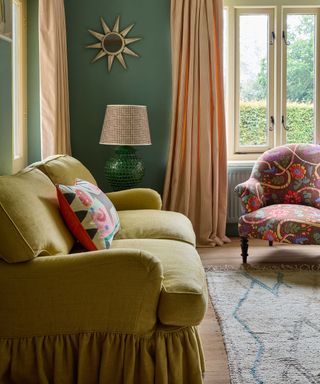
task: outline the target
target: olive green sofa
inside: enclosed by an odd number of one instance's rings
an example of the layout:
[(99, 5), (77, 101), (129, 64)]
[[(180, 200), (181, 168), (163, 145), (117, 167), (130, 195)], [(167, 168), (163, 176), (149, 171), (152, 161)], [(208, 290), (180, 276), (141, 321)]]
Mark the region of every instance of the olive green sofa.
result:
[(195, 247), (195, 237), (190, 220), (178, 213), (161, 211), (161, 199), (157, 192), (149, 189), (135, 189), (107, 194), (119, 212), (121, 227), (109, 250), (86, 252), (78, 248), (60, 216), (55, 187), (56, 183), (73, 184), (76, 177), (95, 183), (93, 176), (80, 162), (63, 154), (32, 165), (15, 176), (0, 176), (0, 290), (1, 294), (0, 317), (0, 383), (62, 383), (105, 384), (184, 383), (201, 384), (204, 367), (202, 350), (197, 328), (206, 311), (207, 297), (205, 274)]

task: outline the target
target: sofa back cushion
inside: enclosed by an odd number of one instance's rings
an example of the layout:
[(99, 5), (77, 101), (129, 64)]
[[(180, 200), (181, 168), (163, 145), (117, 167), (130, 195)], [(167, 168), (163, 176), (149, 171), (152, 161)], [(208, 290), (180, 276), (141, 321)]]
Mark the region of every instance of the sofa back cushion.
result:
[(97, 186), (97, 184), (93, 176), (89, 170), (78, 160), (70, 156), (66, 155), (54, 155), (56, 156), (51, 156), (44, 160), (40, 162), (35, 163), (30, 166), (32, 168), (38, 168), (49, 177), (54, 184), (74, 185), (77, 179), (85, 180)]
[(34, 168), (29, 168), (13, 176), (0, 176), (0, 256), (6, 261), (10, 263), (20, 262), (30, 260), (39, 255), (45, 255), (68, 254), (73, 246), (74, 241), (72, 236), (65, 225), (59, 211), (58, 202), (56, 195), (56, 189), (48, 177), (39, 170)]

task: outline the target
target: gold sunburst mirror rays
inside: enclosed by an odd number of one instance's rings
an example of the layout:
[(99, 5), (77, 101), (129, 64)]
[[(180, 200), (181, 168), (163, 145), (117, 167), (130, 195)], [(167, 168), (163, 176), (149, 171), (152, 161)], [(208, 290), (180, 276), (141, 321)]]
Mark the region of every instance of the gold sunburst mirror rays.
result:
[(121, 31), (120, 30), (120, 17), (118, 16), (112, 30), (109, 27), (103, 18), (101, 16), (101, 22), (103, 33), (101, 33), (88, 29), (89, 33), (99, 40), (99, 42), (94, 44), (87, 45), (87, 48), (99, 49), (99, 51), (92, 61), (93, 63), (102, 58), (107, 56), (108, 64), (108, 70), (110, 73), (115, 57), (125, 69), (127, 68), (125, 60), (123, 55), (126, 54), (133, 56), (138, 57), (139, 55), (130, 49), (128, 45), (137, 41), (141, 40), (141, 38), (131, 38), (127, 37), (128, 33), (130, 32), (134, 25), (133, 23)]

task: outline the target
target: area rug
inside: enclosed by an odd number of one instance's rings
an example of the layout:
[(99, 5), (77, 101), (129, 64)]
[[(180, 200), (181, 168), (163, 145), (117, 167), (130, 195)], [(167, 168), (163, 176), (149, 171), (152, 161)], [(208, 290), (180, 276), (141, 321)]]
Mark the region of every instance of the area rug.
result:
[(223, 335), (228, 358), (230, 374), (232, 384), (320, 384), (320, 266), (274, 266), (257, 268), (247, 267), (234, 268), (230, 267), (211, 267), (206, 269), (209, 292)]

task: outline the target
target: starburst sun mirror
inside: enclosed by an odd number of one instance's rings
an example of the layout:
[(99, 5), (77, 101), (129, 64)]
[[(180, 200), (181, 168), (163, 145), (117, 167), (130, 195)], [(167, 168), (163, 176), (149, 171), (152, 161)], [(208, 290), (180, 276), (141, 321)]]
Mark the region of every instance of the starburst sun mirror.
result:
[(139, 55), (130, 49), (129, 50), (128, 45), (142, 39), (140, 38), (128, 38), (127, 36), (135, 24), (133, 24), (120, 31), (120, 17), (117, 18), (112, 30), (108, 26), (101, 16), (101, 21), (103, 32), (104, 33), (100, 33), (92, 30), (88, 30), (90, 34), (100, 41), (94, 44), (87, 45), (87, 48), (99, 49), (99, 51), (92, 61), (93, 63), (102, 58), (107, 56), (108, 64), (108, 70), (110, 73), (115, 57), (126, 70), (127, 67), (123, 55), (123, 54), (127, 54), (133, 56), (138, 57)]

